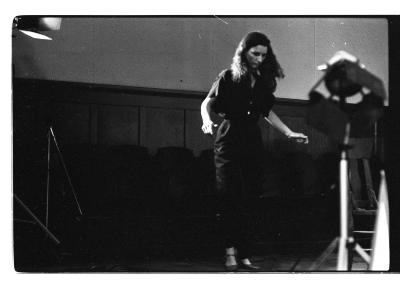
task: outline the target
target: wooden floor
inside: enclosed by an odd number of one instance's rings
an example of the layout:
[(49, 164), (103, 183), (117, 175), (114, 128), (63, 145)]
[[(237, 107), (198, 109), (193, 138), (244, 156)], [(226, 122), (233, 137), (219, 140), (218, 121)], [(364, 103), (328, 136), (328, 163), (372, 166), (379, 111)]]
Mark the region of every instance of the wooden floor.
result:
[[(59, 248), (51, 241), (43, 237), (43, 231), (28, 224), (16, 225), (22, 238), (16, 237), (15, 258), (18, 272), (43, 272), (60, 273), (68, 272), (91, 273), (116, 272), (139, 273), (225, 273), (222, 241), (218, 240), (216, 224), (212, 217), (175, 217), (171, 216), (139, 217), (129, 220), (123, 215), (124, 222), (119, 222), (107, 217), (89, 218), (84, 229), (78, 229), (77, 233), (86, 235), (82, 241), (76, 240), (66, 241), (65, 248)], [(337, 250), (330, 254), (316, 270), (313, 265), (324, 252), (337, 235), (338, 223), (334, 208), (326, 208), (327, 203), (319, 200), (311, 199), (283, 199), (285, 200), (273, 199), (264, 205), (269, 210), (256, 218), (252, 240), (251, 261), (260, 267), (260, 273), (283, 272), (287, 273), (320, 272), (336, 272)], [(355, 253), (351, 271), (364, 273), (368, 269), (367, 264)], [(355, 238), (363, 247), (367, 247), (370, 238)], [(325, 212), (330, 210), (332, 215)], [(72, 239), (73, 232), (69, 232)]]
[[(137, 273), (225, 273), (223, 256), (214, 254), (215, 252), (211, 254), (194, 252), (192, 257), (188, 252), (184, 253), (158, 256), (142, 254), (144, 255), (132, 254), (132, 256), (121, 257), (117, 254), (106, 256), (97, 256), (84, 261), (72, 259), (67, 259), (51, 266), (29, 268), (31, 267), (25, 267), (22, 272), (41, 272), (62, 273), (66, 272), (93, 273), (114, 272)], [(328, 256), (317, 269), (312, 269), (313, 265), (324, 251), (329, 242), (320, 242), (317, 244), (310, 243), (297, 245), (296, 244), (277, 246), (273, 248), (267, 246), (259, 248), (251, 259), (254, 264), (260, 267), (259, 273), (304, 273), (327, 272), (336, 272), (337, 252), (335, 251)], [(367, 263), (355, 253), (353, 260), (351, 272), (367, 272), (368, 268)], [(246, 272), (245, 270), (239, 269), (238, 272)]]
[[(126, 261), (119, 264), (110, 264), (103, 269), (99, 268), (98, 271), (114, 271), (137, 272), (149, 272), (182, 273), (206, 273), (225, 272), (223, 265), (223, 260), (220, 258), (212, 258), (210, 259), (190, 259), (174, 260), (162, 259), (142, 262), (136, 261)], [(272, 254), (263, 256), (256, 256), (252, 258), (253, 263), (260, 267), (259, 273), (282, 272), (292, 273), (295, 272), (336, 272), (336, 256), (329, 257), (317, 270), (309, 270), (315, 260), (315, 256), (311, 255), (296, 255)], [(363, 272), (367, 271), (367, 264), (357, 257), (353, 260), (352, 271), (357, 272)], [(239, 269), (238, 272), (248, 272), (245, 270)], [(91, 271), (96, 271), (96, 267), (92, 267)]]

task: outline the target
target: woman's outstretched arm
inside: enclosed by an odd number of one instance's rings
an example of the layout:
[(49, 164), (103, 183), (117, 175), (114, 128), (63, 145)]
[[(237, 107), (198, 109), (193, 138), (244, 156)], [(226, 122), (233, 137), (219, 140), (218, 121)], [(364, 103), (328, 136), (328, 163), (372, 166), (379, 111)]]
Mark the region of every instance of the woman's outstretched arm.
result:
[(308, 137), (302, 133), (293, 132), (272, 110), (271, 109), (268, 116), (264, 117), (265, 120), (274, 128), (290, 139), (296, 139), (296, 141), (300, 143), (304, 142), (306, 145), (308, 142)]

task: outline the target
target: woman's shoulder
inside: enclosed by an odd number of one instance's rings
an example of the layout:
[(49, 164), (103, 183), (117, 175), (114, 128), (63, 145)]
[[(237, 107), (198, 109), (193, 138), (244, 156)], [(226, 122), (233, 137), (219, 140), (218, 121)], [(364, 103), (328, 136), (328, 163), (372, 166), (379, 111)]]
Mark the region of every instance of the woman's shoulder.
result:
[(217, 78), (219, 79), (230, 80), (232, 79), (232, 73), (231, 69), (225, 69), (223, 70), (219, 73), (219, 74)]

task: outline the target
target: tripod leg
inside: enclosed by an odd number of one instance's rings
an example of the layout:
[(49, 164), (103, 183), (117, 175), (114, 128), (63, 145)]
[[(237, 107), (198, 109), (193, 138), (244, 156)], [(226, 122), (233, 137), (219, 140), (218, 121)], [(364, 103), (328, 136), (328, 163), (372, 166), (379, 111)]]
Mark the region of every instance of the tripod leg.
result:
[(358, 253), (369, 265), (371, 261), (371, 257), (368, 254), (368, 253), (364, 251), (364, 250), (359, 244), (355, 244), (354, 248), (357, 253)]
[[(354, 200), (352, 191), (349, 189), (348, 196), (349, 196), (348, 205), (348, 237), (349, 235), (348, 243), (347, 245), (349, 250), (348, 253), (348, 270), (351, 271), (352, 269), (354, 254), (355, 241), (353, 236), (354, 226), (353, 208), (354, 204)], [(350, 188), (350, 184), (349, 183), (349, 188)]]
[(50, 237), (56, 244), (60, 244), (60, 242), (55, 235), (53, 235), (50, 231), (35, 215), (18, 197), (16, 194), (13, 194), (14, 197), (17, 201), (32, 217), (39, 225)]
[(63, 156), (56, 140), (52, 127), (50, 127), (50, 130), (53, 137), (54, 142), (56, 146), (60, 159), (67, 177), (72, 192), (79, 211), (80, 215), (82, 215), (82, 211), (79, 203), (77, 197), (76, 193), (74, 188), (70, 177), (64, 161)]
[(337, 270), (341, 271), (345, 271), (348, 270), (348, 262), (349, 258), (347, 244), (347, 238), (345, 237), (341, 237), (339, 240), (339, 251), (337, 263)]
[(331, 253), (335, 250), (338, 243), (339, 237), (335, 238), (325, 250), (312, 265), (310, 268), (310, 272), (311, 271), (317, 270), (324, 261), (328, 258)]
[[(340, 169), (340, 176), (339, 174), (340, 182), (340, 229), (339, 250), (337, 262), (337, 271), (344, 271), (348, 270), (348, 260), (349, 262), (348, 248), (347, 243), (348, 245), (348, 209), (349, 205), (348, 200), (348, 164), (346, 148), (341, 151), (341, 157), (339, 169)], [(347, 124), (344, 144), (347, 145), (348, 141), (350, 128), (350, 124)]]
[(46, 200), (46, 227), (48, 227), (49, 219), (49, 201), (50, 183), (50, 166), (51, 148), (51, 141), (50, 130), (48, 133), (48, 142), (47, 161), (47, 175)]

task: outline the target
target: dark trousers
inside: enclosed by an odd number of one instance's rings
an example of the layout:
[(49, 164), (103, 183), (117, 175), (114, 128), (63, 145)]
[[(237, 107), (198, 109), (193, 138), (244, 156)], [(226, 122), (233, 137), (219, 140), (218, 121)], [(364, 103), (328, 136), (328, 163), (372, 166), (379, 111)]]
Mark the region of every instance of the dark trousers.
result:
[(220, 225), (224, 242), (226, 248), (235, 247), (238, 249), (238, 256), (241, 258), (249, 257), (250, 224), (252, 219), (251, 215), (254, 205), (254, 200), (260, 191), (262, 170), (262, 159), (263, 147), (260, 129), (256, 123), (243, 122), (224, 120), (218, 130), (214, 149), (215, 155), (216, 177), (217, 190), (219, 201)]
[(254, 167), (250, 166), (243, 169), (236, 164), (237, 168), (233, 170), (237, 172), (236, 177), (230, 175), (224, 174), (222, 168), (217, 169), (218, 203), (218, 211), (220, 215), (220, 225), (221, 233), (225, 248), (236, 247), (238, 251), (238, 258), (248, 258), (250, 255), (250, 247), (251, 231), (253, 226), (253, 222), (257, 204), (258, 203), (256, 189), (249, 189), (249, 185), (254, 188), (255, 186), (259, 185), (257, 172)]

